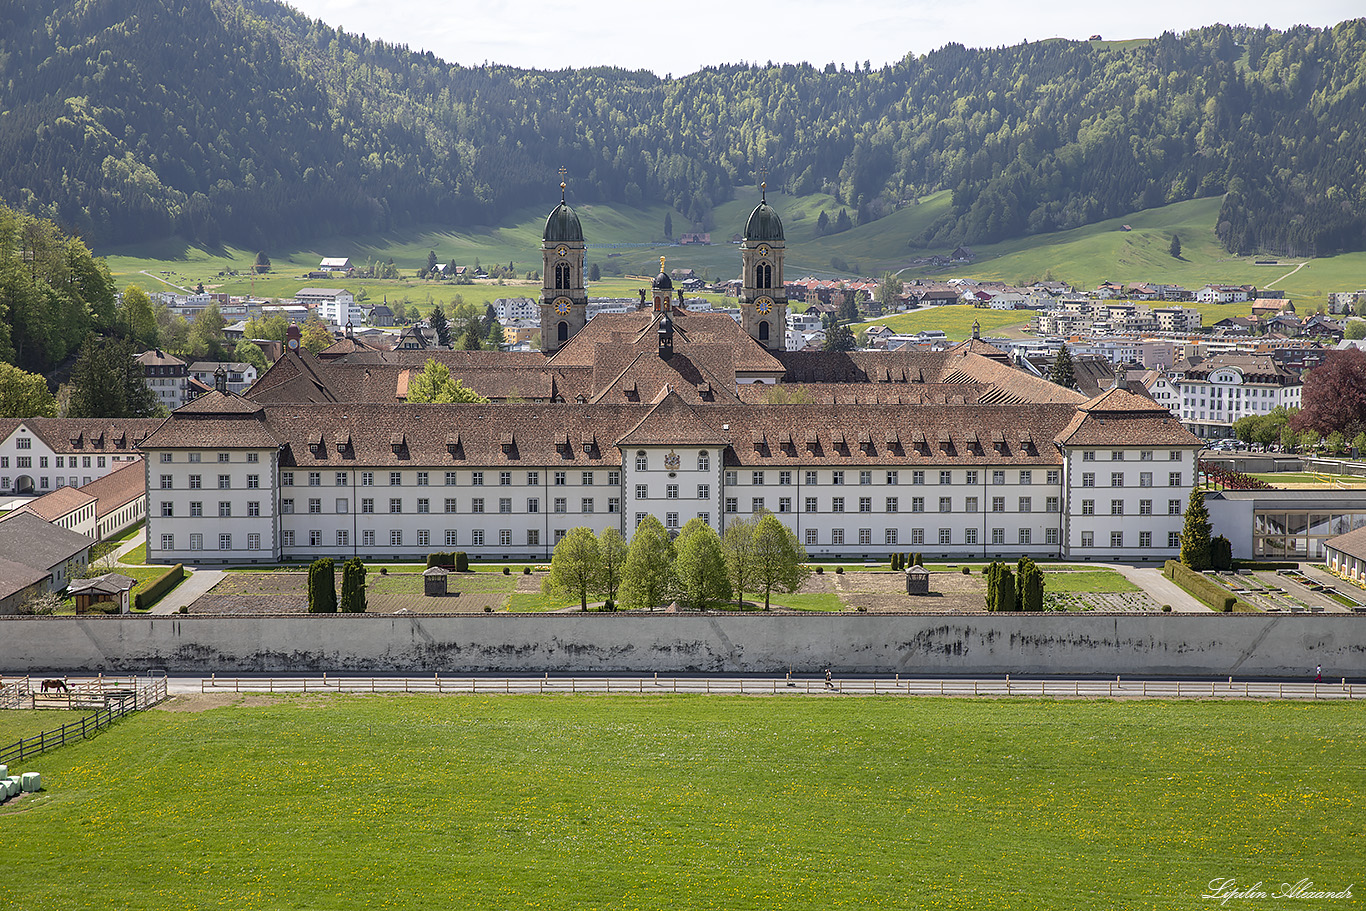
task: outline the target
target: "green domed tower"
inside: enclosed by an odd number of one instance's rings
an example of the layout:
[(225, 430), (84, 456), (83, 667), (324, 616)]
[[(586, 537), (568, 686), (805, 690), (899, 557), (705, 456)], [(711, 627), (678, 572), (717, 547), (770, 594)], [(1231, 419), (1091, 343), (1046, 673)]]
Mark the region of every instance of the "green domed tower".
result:
[(762, 199), (748, 218), (741, 247), (742, 262), (741, 323), (743, 330), (767, 349), (777, 351), (785, 350), (787, 304), (783, 273), (783, 263), (785, 244), (782, 223), (777, 213), (766, 201), (766, 183), (761, 183)]
[(543, 287), (540, 307), (541, 347), (546, 354), (553, 354), (571, 339), (586, 323), (587, 298), (584, 274), (585, 246), (581, 224), (573, 209), (565, 201), (566, 184), (561, 181), (562, 201), (548, 216), (543, 235)]

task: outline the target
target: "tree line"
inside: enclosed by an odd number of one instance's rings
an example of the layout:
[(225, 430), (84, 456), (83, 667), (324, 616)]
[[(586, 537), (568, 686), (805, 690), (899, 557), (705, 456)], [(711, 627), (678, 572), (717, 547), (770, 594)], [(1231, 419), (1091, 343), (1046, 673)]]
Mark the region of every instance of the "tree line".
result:
[(1227, 250), (1322, 254), (1366, 246), (1366, 86), (1357, 73), (1366, 49), (1366, 20), (1352, 20), (1329, 29), (1212, 26), (1124, 47), (1055, 40), (979, 50), (953, 44), (879, 68), (759, 64), (709, 67), (675, 80), (609, 67), (554, 71), (456, 64), (329, 26), (273, 0), (128, 0), (119, 4), (13, 5), (0, 12), (0, 107), (8, 112), (0, 140), (0, 196), (102, 243), (178, 235), (211, 245), (228, 239), (257, 249), (327, 235), (375, 232), (419, 222), (493, 223), (516, 207), (546, 203), (561, 166), (569, 168), (576, 201), (670, 205), (706, 231), (714, 208), (767, 168), (770, 186), (797, 195), (828, 192), (841, 206), (816, 232), (863, 224), (939, 190), (951, 190), (951, 209), (907, 243), (935, 248), (1069, 228), (1181, 200), (1224, 195), (1217, 231)]

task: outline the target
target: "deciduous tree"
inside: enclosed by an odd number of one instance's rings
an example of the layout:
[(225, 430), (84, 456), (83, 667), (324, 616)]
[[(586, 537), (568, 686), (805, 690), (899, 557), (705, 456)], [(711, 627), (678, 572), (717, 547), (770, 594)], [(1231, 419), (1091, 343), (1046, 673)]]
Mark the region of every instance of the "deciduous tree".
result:
[(549, 573), (543, 583), (544, 590), (549, 593), (573, 596), (580, 600), (581, 609), (586, 611), (588, 596), (600, 590), (602, 579), (602, 555), (598, 539), (589, 528), (580, 526), (573, 529), (555, 545)]
[(763, 590), (765, 610), (769, 609), (772, 590), (776, 589), (791, 593), (797, 591), (809, 575), (809, 569), (806, 565), (807, 554), (794, 533), (773, 514), (767, 512), (759, 520), (752, 536), (751, 559), (756, 590)]
[(30, 373), (8, 364), (0, 363), (0, 417), (10, 418), (53, 417), (57, 415), (57, 403), (42, 375)]
[(629, 608), (651, 608), (665, 603), (675, 590), (672, 566), (675, 555), (673, 544), (662, 524), (652, 515), (647, 515), (637, 528), (632, 538), (625, 563), (620, 593), (622, 605)]
[(627, 542), (616, 527), (608, 527), (599, 534), (599, 547), (602, 567), (599, 592), (607, 602), (615, 603), (622, 580), (622, 576), (628, 552)]
[(714, 601), (729, 601), (732, 593), (721, 540), (714, 530), (700, 518), (694, 518), (684, 525), (675, 543), (676, 555), (674, 566), (680, 599), (687, 606), (702, 610)]
[(1353, 436), (1366, 429), (1366, 352), (1356, 348), (1329, 351), (1322, 364), (1309, 371), (1303, 385), (1301, 410), (1289, 423), (1295, 431), (1313, 430), (1322, 436), (1337, 430)]
[(432, 403), (437, 404), (486, 404), (489, 400), (467, 387), (458, 379), (452, 379), (448, 367), (434, 359), (428, 359), (422, 371), (410, 378), (407, 401), (412, 404)]

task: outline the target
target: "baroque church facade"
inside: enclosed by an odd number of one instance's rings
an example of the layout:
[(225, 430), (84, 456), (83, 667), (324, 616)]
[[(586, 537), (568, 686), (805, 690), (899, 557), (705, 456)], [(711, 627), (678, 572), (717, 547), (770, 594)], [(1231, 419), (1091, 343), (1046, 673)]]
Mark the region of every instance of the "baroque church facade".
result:
[[(542, 349), (539, 353), (374, 350), (347, 338), (318, 356), (290, 349), (244, 395), (211, 392), (175, 411), (140, 444), (147, 457), (149, 558), (160, 561), (260, 563), (333, 557), (418, 558), (433, 550), (463, 550), (480, 559), (545, 560), (569, 529), (617, 527), (626, 536), (649, 514), (673, 530), (698, 517), (722, 532), (730, 521), (771, 512), (819, 559), (881, 560), (894, 551), (918, 551), (933, 559), (1160, 559), (1175, 554), (1200, 443), (1160, 405), (1120, 387), (1090, 399), (1014, 368), (1000, 351), (975, 338), (945, 352), (785, 352), (784, 239), (781, 219), (765, 199), (749, 215), (742, 244), (741, 318), (683, 308), (662, 268), (634, 312), (587, 317), (583, 226), (563, 197), (543, 231)], [(405, 402), (407, 383), (429, 358), (438, 359), (491, 405), (418, 405)]]

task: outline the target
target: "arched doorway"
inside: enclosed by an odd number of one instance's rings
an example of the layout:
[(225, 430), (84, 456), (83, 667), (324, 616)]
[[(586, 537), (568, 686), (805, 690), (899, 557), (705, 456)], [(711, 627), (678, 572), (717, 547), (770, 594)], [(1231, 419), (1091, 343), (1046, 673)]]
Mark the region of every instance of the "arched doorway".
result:
[(14, 494), (32, 494), (36, 492), (35, 489), (34, 480), (31, 476), (21, 475), (15, 480)]

